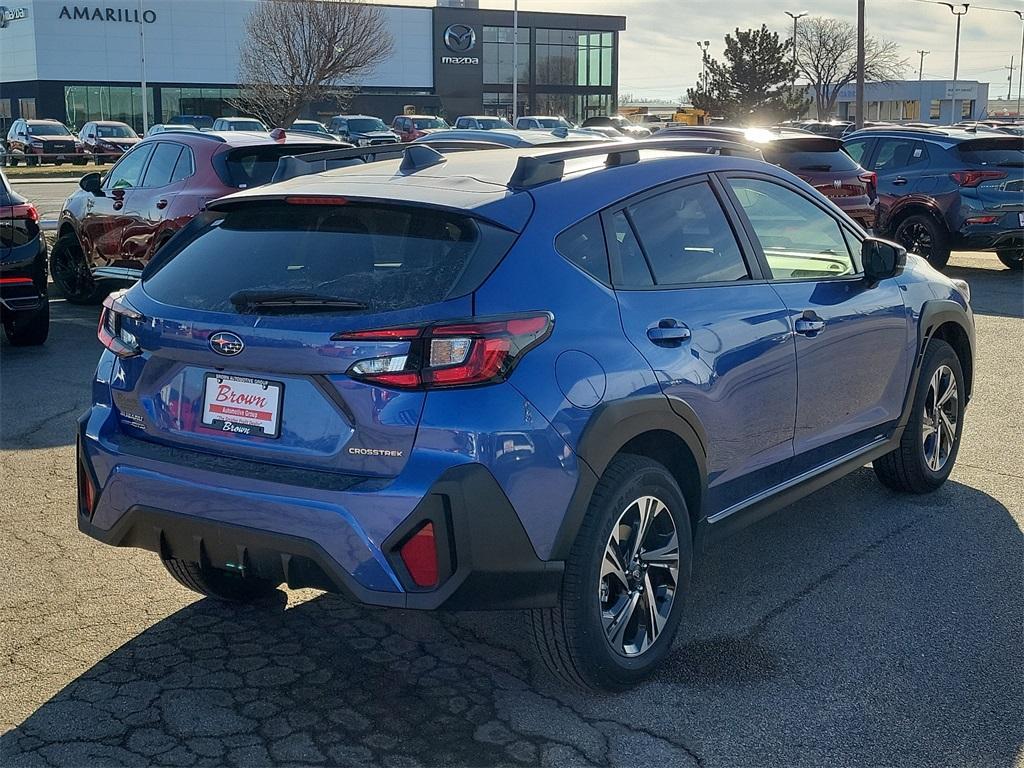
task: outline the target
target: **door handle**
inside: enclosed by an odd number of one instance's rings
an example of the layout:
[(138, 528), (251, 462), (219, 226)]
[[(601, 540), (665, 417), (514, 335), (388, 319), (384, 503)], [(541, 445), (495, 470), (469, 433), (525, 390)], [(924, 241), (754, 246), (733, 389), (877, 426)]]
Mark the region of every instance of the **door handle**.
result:
[(659, 321), (658, 325), (647, 330), (648, 337), (655, 345), (670, 347), (678, 346), (691, 338), (691, 331), (686, 325), (674, 319), (664, 319)]
[(826, 323), (812, 311), (806, 311), (804, 315), (796, 320), (795, 325), (795, 332), (802, 335), (813, 337), (824, 330)]
[(118, 210), (122, 209), (124, 204), (122, 200), (115, 200), (112, 205), (113, 210)]
[(157, 209), (163, 209), (167, 207), (168, 203), (167, 199), (159, 199), (155, 205)]
[(907, 184), (907, 178), (899, 176), (892, 180), (892, 184), (898, 186)]

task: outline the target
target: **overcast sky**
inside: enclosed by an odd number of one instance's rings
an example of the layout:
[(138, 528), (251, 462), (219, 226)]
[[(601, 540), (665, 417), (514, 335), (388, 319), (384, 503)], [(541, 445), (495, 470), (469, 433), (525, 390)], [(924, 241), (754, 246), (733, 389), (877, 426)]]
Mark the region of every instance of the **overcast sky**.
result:
[[(710, 54), (721, 56), (724, 35), (736, 28), (759, 27), (762, 23), (789, 37), (793, 23), (784, 11), (804, 12), (856, 21), (856, 0), (520, 0), (520, 10), (535, 10), (625, 15), (628, 27), (621, 37), (619, 93), (655, 98), (674, 99), (694, 85), (701, 62), (696, 40), (711, 40)], [(931, 51), (924, 59), (925, 79), (952, 79), (955, 20), (947, 7), (906, 0), (867, 0), (867, 34), (896, 40), (908, 62), (906, 78), (916, 80), (920, 49)], [(1006, 97), (1008, 71), (1011, 55), (1019, 66), (1022, 25), (1015, 14), (993, 12), (972, 6), (962, 23), (959, 78), (991, 82), (990, 97)], [(1014, 10), (1024, 10), (1024, 0), (979, 0), (977, 5)], [(481, 8), (512, 8), (512, 0), (481, 0)], [(1015, 71), (1012, 96), (1017, 97), (1017, 76)]]

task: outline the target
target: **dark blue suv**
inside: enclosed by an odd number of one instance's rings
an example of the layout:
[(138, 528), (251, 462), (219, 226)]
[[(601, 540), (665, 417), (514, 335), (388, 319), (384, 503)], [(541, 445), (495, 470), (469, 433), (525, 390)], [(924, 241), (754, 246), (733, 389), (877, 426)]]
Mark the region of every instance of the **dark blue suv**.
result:
[(967, 285), (946, 278), (898, 246), (872, 238), (816, 191), (781, 168), (730, 153), (696, 154), (684, 139), (571, 148), (440, 152), (421, 146), (404, 148), (404, 158), (300, 177), (221, 198), (160, 250), (137, 285), (106, 300), (98, 333), (105, 347), (94, 380), (94, 404), (81, 420), (78, 440), (79, 528), (104, 543), (152, 549), (180, 583), (211, 597), (242, 600), (264, 597), (279, 585), (327, 589), (370, 604), (406, 608), (526, 608), (542, 655), (554, 673), (574, 685), (618, 689), (642, 679), (671, 651), (698, 554), (712, 541), (869, 462), (891, 488), (918, 493), (938, 489), (954, 465), (974, 370), (974, 327)]
[(844, 138), (844, 149), (860, 164), (876, 174), (878, 199), (876, 231), (891, 237), (912, 252), (925, 257), (936, 269), (944, 269), (953, 249), (995, 251), (1000, 261), (1012, 271), (1024, 270), (1024, 137), (970, 128), (908, 128), (890, 126), (857, 131)]

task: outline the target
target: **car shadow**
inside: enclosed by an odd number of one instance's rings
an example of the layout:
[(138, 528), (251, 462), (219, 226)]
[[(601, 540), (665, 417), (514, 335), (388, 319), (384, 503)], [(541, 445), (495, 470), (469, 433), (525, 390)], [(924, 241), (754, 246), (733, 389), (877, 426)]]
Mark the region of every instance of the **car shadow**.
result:
[(0, 739), (3, 765), (165, 764), (170, 765), (701, 765), (1013, 765), (1022, 747), (1020, 643), (1022, 536), (1006, 508), (981, 491), (952, 481), (934, 495), (908, 498), (884, 490), (865, 468), (739, 534), (708, 552), (690, 596), (683, 630), (664, 668), (650, 682), (618, 695), (582, 694), (559, 687), (534, 660), (522, 613), (454, 614), (370, 609), (334, 596), (283, 592), (264, 604), (238, 607), (203, 599), (167, 617), (111, 653)]
[(1017, 318), (1024, 318), (1024, 274), (1006, 269), (997, 261), (995, 254), (987, 254), (995, 264), (991, 266), (973, 266), (977, 259), (960, 259), (954, 254), (950, 264), (942, 271), (947, 277), (967, 280), (971, 289), (971, 306), (976, 315), (984, 315)]

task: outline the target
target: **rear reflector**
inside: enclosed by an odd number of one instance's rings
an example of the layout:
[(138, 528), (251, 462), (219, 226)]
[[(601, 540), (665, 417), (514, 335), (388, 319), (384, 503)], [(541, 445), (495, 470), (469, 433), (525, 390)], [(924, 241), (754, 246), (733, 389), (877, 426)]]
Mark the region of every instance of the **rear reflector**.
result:
[(416, 586), (425, 588), (437, 586), (439, 577), (437, 550), (433, 523), (427, 522), (400, 547), (400, 556), (412, 579)]
[(965, 224), (990, 224), (996, 222), (1000, 217), (996, 215), (983, 215), (985, 216), (970, 217), (965, 220)]
[(22, 277), (9, 277), (7, 278), (0, 278), (0, 285), (32, 285), (34, 281), (30, 278)]

